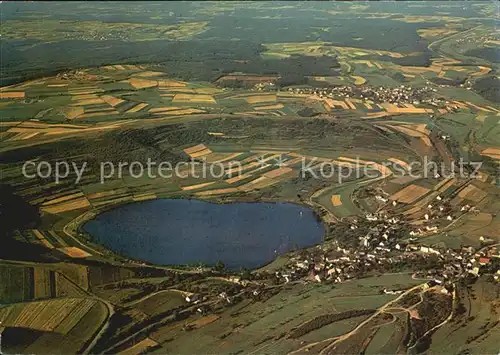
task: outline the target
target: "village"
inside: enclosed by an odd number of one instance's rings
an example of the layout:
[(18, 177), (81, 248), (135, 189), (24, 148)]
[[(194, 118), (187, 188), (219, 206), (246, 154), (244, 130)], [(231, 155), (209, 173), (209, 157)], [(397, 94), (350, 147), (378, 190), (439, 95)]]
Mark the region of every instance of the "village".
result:
[[(309, 96), (309, 98), (324, 101), (327, 108), (341, 108), (347, 110), (357, 109), (354, 103), (363, 104), (362, 108), (368, 112), (384, 110), (389, 112), (395, 110), (399, 113), (426, 113), (434, 116), (435, 113), (442, 114), (449, 112), (456, 112), (462, 109), (468, 109), (468, 107), (455, 101), (437, 95), (437, 87), (428, 81), (426, 86), (420, 87), (414, 87), (408, 84), (397, 87), (374, 86), (364, 85), (343, 85), (318, 88), (314, 87), (288, 87), (283, 91), (292, 95), (303, 96)], [(269, 92), (275, 92), (280, 90), (273, 82), (257, 83), (253, 89), (258, 91)], [(470, 90), (471, 81), (467, 81), (460, 86)], [(445, 88), (448, 85), (438, 85)]]
[[(352, 224), (352, 230), (356, 230), (360, 224), (368, 223), (371, 227), (367, 235), (359, 238), (359, 246), (355, 248), (343, 247), (340, 242), (326, 243), (306, 251), (302, 250), (291, 257), (286, 265), (273, 273), (261, 272), (229, 276), (219, 278), (234, 284), (234, 288), (214, 294), (212, 292), (186, 295), (185, 302), (196, 306), (196, 311), (201, 314), (208, 314), (220, 307), (230, 306), (246, 298), (260, 299), (269, 297), (282, 286), (289, 284), (303, 284), (312, 283), (336, 285), (368, 277), (413, 272), (412, 279), (425, 281), (427, 287), (439, 286), (442, 293), (453, 294), (456, 281), (463, 279), (474, 280), (483, 275), (489, 276), (493, 282), (500, 282), (500, 251), (497, 244), (490, 244), (480, 248), (465, 246), (459, 249), (441, 248), (415, 244), (416, 238), (400, 239), (396, 237), (397, 231), (404, 227), (405, 223), (394, 217), (382, 222), (383, 216), (371, 215)], [(389, 295), (397, 295), (407, 291), (404, 289), (390, 289), (384, 288), (383, 293)]]
[[(498, 243), (485, 237), (479, 237), (480, 247), (468, 246), (464, 245), (456, 249), (424, 244), (418, 239), (438, 232), (444, 221), (450, 223), (467, 213), (474, 214), (480, 211), (473, 206), (467, 205), (453, 209), (445, 198), (437, 196), (434, 203), (428, 205), (422, 223), (417, 226), (403, 216), (386, 209), (379, 212), (351, 218), (347, 221), (339, 223), (338, 238), (334, 237), (315, 247), (291, 252), (285, 265), (277, 268), (272, 272), (264, 269), (253, 272), (245, 271), (239, 274), (222, 273), (228, 275), (221, 278), (237, 285), (233, 290), (222, 292), (216, 296), (226, 304), (233, 304), (246, 295), (255, 298), (281, 285), (300, 283), (340, 284), (355, 280), (378, 275), (405, 273), (412, 273), (412, 279), (426, 281), (429, 287), (441, 285), (443, 292), (451, 293), (456, 282), (462, 279), (476, 279), (481, 276), (491, 277), (491, 281), (500, 282), (500, 249)], [(186, 302), (196, 304), (208, 301), (212, 297), (207, 294), (194, 294), (186, 297)], [(383, 289), (384, 294), (402, 294), (405, 289)], [(378, 199), (382, 199), (393, 209), (397, 204), (377, 195)], [(209, 307), (198, 307), (198, 313), (208, 313)]]
[[(342, 230), (342, 239), (334, 238), (332, 243), (326, 243), (293, 256), (283, 270), (276, 271), (276, 276), (285, 283), (301, 279), (323, 282), (341, 283), (350, 279), (363, 277), (373, 273), (400, 272), (404, 270), (415, 270), (414, 278), (428, 279), (437, 284), (450, 284), (464, 277), (477, 277), (483, 274), (491, 274), (496, 281), (500, 281), (500, 250), (494, 240), (481, 236), (479, 240), (482, 247), (463, 246), (459, 249), (431, 246), (417, 241), (421, 238), (438, 232), (443, 223), (451, 223), (465, 213), (476, 214), (480, 211), (473, 206), (467, 205), (453, 209), (445, 198), (437, 196), (434, 203), (428, 204), (427, 210), (421, 223), (412, 223), (403, 216), (385, 211), (354, 218), (349, 221), (348, 230)], [(376, 198), (386, 201), (388, 200), (377, 194)], [(389, 206), (394, 207), (398, 204), (394, 201)]]

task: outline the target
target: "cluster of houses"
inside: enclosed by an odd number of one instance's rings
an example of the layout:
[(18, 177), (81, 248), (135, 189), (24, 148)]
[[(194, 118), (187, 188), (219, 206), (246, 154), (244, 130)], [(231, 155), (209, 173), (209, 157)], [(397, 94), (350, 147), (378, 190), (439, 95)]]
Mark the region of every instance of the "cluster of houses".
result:
[[(289, 263), (281, 270), (276, 272), (276, 277), (286, 283), (302, 279), (318, 282), (326, 282), (341, 283), (349, 279), (356, 278), (371, 271), (386, 271), (395, 269), (397, 265), (404, 265), (416, 268), (428, 259), (433, 258), (438, 266), (415, 273), (420, 277), (433, 280), (437, 283), (444, 283), (469, 275), (478, 276), (483, 273), (494, 274), (495, 281), (500, 279), (500, 252), (495, 246), (487, 247), (477, 250), (472, 247), (463, 247), (458, 250), (448, 248), (428, 246), (414, 243), (419, 239), (414, 237), (406, 238), (401, 238), (401, 228), (408, 228), (408, 223), (395, 217), (377, 214), (369, 214), (362, 218), (354, 220), (350, 228), (355, 231), (363, 223), (369, 223), (368, 233), (358, 237), (358, 245), (351, 248), (341, 247), (338, 242), (334, 242), (334, 247), (322, 245), (315, 248), (308, 253), (302, 253), (291, 258)], [(409, 236), (415, 235), (414, 231), (410, 231)]]
[(365, 86), (361, 87), (343, 85), (324, 88), (300, 87), (301, 88), (293, 87), (287, 88), (287, 91), (297, 94), (304, 94), (315, 95), (321, 98), (355, 98), (359, 99), (370, 100), (376, 103), (382, 103), (384, 102), (406, 104), (419, 104), (424, 103), (431, 104), (435, 106), (444, 106), (445, 100), (435, 96), (436, 89), (429, 86), (418, 88), (402, 85), (398, 87), (385, 87), (381, 86), (377, 87)]
[[(229, 305), (237, 302), (238, 296), (244, 293), (251, 297), (259, 297), (269, 284), (264, 280), (273, 277), (273, 284), (282, 284), (298, 282), (339, 283), (373, 274), (414, 270), (413, 278), (427, 280), (427, 286), (442, 286), (442, 292), (449, 292), (454, 282), (463, 278), (478, 277), (482, 275), (490, 275), (496, 282), (500, 282), (500, 247), (486, 238), (480, 238), (483, 247), (463, 246), (457, 249), (419, 243), (412, 223), (399, 216), (391, 216), (384, 211), (350, 219), (346, 233), (356, 241), (348, 246), (337, 240), (319, 245), (313, 248), (292, 253), (287, 264), (272, 274), (263, 275), (262, 280), (257, 273), (251, 281), (236, 275), (227, 277), (227, 281), (244, 286), (243, 291), (223, 291), (216, 296), (220, 305)], [(474, 209), (468, 205), (439, 211), (440, 203), (447, 205), (444, 199), (436, 199), (427, 210), (435, 209), (446, 216), (459, 212), (465, 213)], [(198, 303), (208, 300), (206, 296), (189, 295), (185, 297), (187, 303), (198, 304), (198, 312), (205, 313), (206, 307)], [(396, 295), (405, 291), (383, 289), (384, 294)], [(430, 216), (424, 220), (430, 223), (433, 217), (442, 219), (443, 215), (426, 213)]]
[(455, 250), (451, 249), (437, 250), (428, 247), (420, 246), (419, 250), (425, 253), (433, 252), (437, 254), (443, 262), (443, 268), (438, 270), (431, 270), (417, 273), (419, 277), (433, 278), (437, 283), (441, 283), (454, 280), (469, 275), (478, 276), (482, 274), (492, 274), (495, 280), (499, 282), (500, 272), (500, 252), (496, 246), (485, 247), (478, 250), (470, 246)]

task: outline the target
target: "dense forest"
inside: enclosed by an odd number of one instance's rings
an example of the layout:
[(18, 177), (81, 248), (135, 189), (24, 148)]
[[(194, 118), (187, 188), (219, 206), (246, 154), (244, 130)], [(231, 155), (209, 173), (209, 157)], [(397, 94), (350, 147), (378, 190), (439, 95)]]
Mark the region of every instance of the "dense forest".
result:
[[(427, 45), (428, 41), (417, 35), (417, 29), (436, 26), (432, 23), (409, 23), (387, 19), (370, 18), (359, 21), (354, 11), (343, 16), (335, 16), (327, 11), (346, 6), (335, 4), (318, 4), (312, 9), (306, 4), (282, 7), (276, 4), (254, 3), (248, 6), (236, 6), (230, 12), (225, 6), (219, 11), (216, 4), (208, 5), (197, 3), (153, 3), (148, 7), (140, 3), (133, 3), (132, 9), (127, 5), (127, 11), (118, 4), (108, 3), (93, 4), (79, 3), (77, 12), (74, 7), (57, 2), (48, 4), (2, 4), (2, 24), (7, 27), (10, 20), (36, 21), (37, 16), (58, 21), (96, 21), (108, 24), (143, 24), (170, 24), (186, 22), (207, 21), (207, 30), (182, 40), (149, 40), (145, 41), (70, 39), (63, 38), (59, 41), (43, 41), (33, 37), (44, 35), (27, 31), (23, 40), (1, 36), (0, 43), (2, 50), (2, 61), (1, 84), (6, 85), (41, 76), (52, 75), (63, 70), (120, 63), (160, 63), (168, 67), (167, 72), (186, 80), (213, 80), (224, 73), (239, 71), (257, 74), (278, 74), (284, 77), (298, 76), (289, 82), (300, 82), (306, 75), (334, 75), (338, 64), (335, 58), (317, 58), (293, 57), (286, 60), (262, 60), (261, 55), (266, 49), (262, 44), (271, 43), (321, 41), (335, 45), (403, 52), (424, 52), (422, 57), (410, 57), (409, 63), (397, 63), (404, 65), (428, 65)], [(67, 22), (68, 31), (71, 31), (71, 22)], [(395, 58), (386, 59), (397, 62)]]

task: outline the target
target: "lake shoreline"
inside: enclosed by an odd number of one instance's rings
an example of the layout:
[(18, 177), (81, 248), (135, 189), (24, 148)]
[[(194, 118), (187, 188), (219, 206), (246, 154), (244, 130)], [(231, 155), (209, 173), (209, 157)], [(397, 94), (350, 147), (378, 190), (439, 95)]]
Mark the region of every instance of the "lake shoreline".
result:
[[(169, 196), (150, 200), (135, 202), (131, 201), (101, 208), (97, 211), (87, 212), (84, 217), (79, 221), (75, 230), (80, 237), (76, 237), (81, 240), (82, 233), (86, 234), (89, 238), (84, 238), (89, 242), (98, 246), (108, 252), (128, 262), (133, 261), (142, 265), (149, 265), (159, 267), (169, 267), (181, 269), (191, 269), (200, 263), (197, 261), (192, 261), (188, 263), (167, 263), (155, 261), (155, 262), (129, 255), (128, 254), (111, 247), (107, 244), (100, 241), (98, 237), (84, 228), (87, 223), (98, 220), (103, 214), (125, 208), (125, 206), (143, 206), (147, 203), (164, 200), (177, 201), (175, 200), (197, 202), (221, 206), (238, 204), (253, 205), (265, 204), (277, 206), (281, 205), (292, 206), (303, 209), (311, 214), (309, 217), (314, 217), (314, 222), (321, 230), (321, 235), (315, 243), (292, 248), (288, 248), (271, 259), (248, 268), (249, 267), (232, 267), (233, 271), (240, 269), (246, 269), (255, 270), (260, 269), (274, 262), (277, 258), (299, 249), (308, 248), (323, 243), (326, 233), (327, 226), (316, 210), (311, 206), (305, 203), (298, 203), (295, 201), (286, 201), (270, 199), (240, 198), (236, 197), (220, 199), (205, 199), (193, 198), (189, 196), (184, 197), (178, 196)], [(209, 268), (213, 268), (213, 264), (201, 263), (200, 264)]]

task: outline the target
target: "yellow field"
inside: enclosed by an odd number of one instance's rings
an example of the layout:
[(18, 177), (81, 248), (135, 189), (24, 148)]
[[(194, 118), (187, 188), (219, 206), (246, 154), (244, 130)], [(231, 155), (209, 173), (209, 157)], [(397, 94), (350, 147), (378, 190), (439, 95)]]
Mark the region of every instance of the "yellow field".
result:
[[(371, 113), (367, 113), (367, 115), (362, 117), (363, 118), (378, 118), (385, 117), (393, 115), (393, 113), (385, 112), (369, 112)], [(381, 127), (383, 126), (378, 126)]]
[(291, 166), (296, 164), (302, 161), (303, 159), (303, 157), (299, 156), (292, 159), (288, 160), (283, 163), (284, 166)]
[(140, 70), (141, 68), (135, 65), (113, 65), (115, 66), (110, 66), (117, 70)]
[(77, 247), (62, 247), (64, 248), (59, 248), (57, 249), (66, 255), (73, 258), (86, 258), (92, 255), (83, 250)]
[(268, 172), (263, 175), (264, 176), (268, 178), (275, 178), (282, 175), (289, 173), (293, 171), (293, 169), (288, 167), (282, 167)]
[(54, 247), (43, 235), (39, 230), (33, 229), (35, 230), (32, 230), (33, 233), (40, 242), (46, 247), (50, 249), (53, 249)]
[(453, 104), (457, 107), (462, 109), (467, 110), (470, 108), (461, 102), (459, 101), (452, 101)]
[(399, 113), (410, 114), (414, 113), (416, 114), (429, 113), (433, 113), (433, 109), (417, 108), (412, 105), (406, 105), (409, 107), (399, 107), (393, 104), (389, 103), (382, 103), (381, 105), (387, 112), (392, 113)]
[(221, 89), (214, 87), (207, 87), (203, 88), (197, 88), (196, 87), (195, 92), (199, 94), (204, 94), (213, 95), (219, 93), (223, 92), (222, 91)]
[(247, 168), (250, 164), (241, 169), (243, 170), (241, 171), (245, 171), (245, 174), (252, 175), (259, 173), (260, 171), (265, 169), (269, 167), (265, 165), (265, 164), (261, 166), (260, 165), (256, 165), (250, 169)]
[(266, 55), (280, 58), (286, 58), (290, 57), (290, 55), (285, 53), (273, 52), (266, 52)]
[(368, 60), (353, 60), (350, 62), (358, 64), (364, 64), (371, 68), (374, 67), (373, 63), (372, 63)]
[(271, 178), (270, 178), (266, 176), (262, 176), (242, 186), (240, 186), (240, 190), (247, 192), (247, 191), (264, 188), (267, 187), (274, 185), (278, 183), (282, 180), (288, 178), (282, 174), (281, 177)]
[(236, 152), (234, 153), (212, 153), (204, 157), (205, 160), (209, 163), (221, 163), (231, 161), (243, 153)]
[[(414, 126), (410, 125), (386, 125), (389, 127), (412, 137), (419, 138), (428, 146), (432, 146), (432, 144), (428, 136), (424, 133), (416, 129), (409, 128)], [(420, 126), (416, 128), (420, 129)]]
[(356, 108), (356, 107), (353, 102), (352, 100), (351, 102), (351, 100), (347, 98), (346, 100), (345, 98), (345, 102), (349, 107), (350, 109), (355, 110)]
[(75, 193), (52, 199), (44, 203), (43, 202), (43, 206), (51, 205), (76, 198), (84, 196), (82, 192), (78, 192), (76, 193)]
[(487, 196), (487, 193), (471, 184), (469, 184), (469, 185), (462, 189), (458, 194), (461, 198), (471, 200), (475, 202), (479, 202), (480, 201), (485, 197)]
[(134, 75), (141, 77), (150, 77), (163, 76), (167, 74), (165, 72), (153, 71), (146, 71), (142, 72), (136, 73)]
[(26, 132), (28, 133), (20, 133), (8, 139), (8, 141), (13, 141), (24, 140), (32, 138), (38, 135), (41, 132), (30, 132), (32, 133)]
[(149, 349), (158, 345), (159, 344), (155, 341), (149, 338), (145, 338), (131, 347), (117, 354), (122, 355), (138, 355), (148, 353), (148, 349)]
[(48, 84), (47, 87), (51, 88), (66, 87), (69, 85), (67, 84)]
[(341, 196), (339, 195), (332, 195), (331, 200), (333, 206), (338, 207), (336, 206), (340, 206), (342, 205)]
[(180, 87), (182, 88), (176, 87), (172, 87), (174, 88), (165, 89), (161, 89), (166, 93), (174, 93), (174, 96), (176, 93), (180, 93), (195, 94), (196, 92), (196, 90), (192, 88), (186, 88)]
[(71, 331), (76, 324), (96, 305), (98, 301), (90, 299), (84, 299), (79, 302), (72, 310), (69, 316), (56, 326), (54, 330), (59, 333), (66, 334)]
[[(378, 171), (384, 176), (388, 176), (392, 174), (392, 171), (387, 167), (381, 164), (377, 163), (373, 161), (370, 161), (358, 159), (354, 159), (346, 157), (338, 157), (338, 159), (352, 163), (356, 163), (356, 165), (353, 164), (354, 167), (356, 167), (358, 163), (366, 165)], [(332, 162), (336, 163), (341, 166), (342, 162), (335, 161), (333, 160)]]
[(53, 300), (41, 302), (34, 302), (26, 304), (26, 305), (13, 323), (14, 326), (20, 327), (31, 328), (46, 331), (53, 331), (71, 312), (80, 303), (86, 302), (84, 300), (72, 299), (67, 300)]
[(374, 162), (370, 161), (362, 160), (357, 158), (357, 159), (347, 157), (339, 156), (338, 159), (341, 160), (349, 162), (359, 164), (357, 163), (364, 164), (374, 164)]
[(404, 73), (416, 75), (423, 74), (429, 72), (433, 72), (437, 73), (441, 72), (443, 68), (441, 65), (436, 65), (434, 64), (428, 67), (412, 66), (395, 66), (395, 69), (397, 69), (403, 73), (404, 76)]
[(134, 195), (133, 197), (133, 201), (142, 201), (155, 199), (157, 198), (156, 194), (152, 193), (145, 193), (143, 194)]
[(47, 213), (56, 214), (75, 210), (89, 207), (90, 205), (89, 201), (84, 197), (79, 198), (65, 202), (48, 206), (42, 206), (41, 209), (42, 211)]
[(139, 111), (148, 106), (148, 104), (146, 103), (140, 103), (130, 109), (125, 112), (127, 113), (134, 113)]
[(13, 100), (9, 101), (0, 102), (0, 108), (6, 107), (10, 105), (10, 104), (14, 104), (16, 102)]
[(484, 122), (484, 121), (486, 118), (486, 113), (483, 111), (482, 111), (476, 116), (476, 120), (478, 120), (480, 122)]
[(226, 188), (222, 189), (217, 189), (199, 192), (195, 193), (195, 195), (200, 196), (210, 196), (214, 195), (227, 194), (234, 193), (240, 191), (239, 188)]
[(350, 76), (355, 80), (354, 83), (356, 85), (361, 85), (365, 83), (366, 83), (366, 79), (360, 76), (356, 76), (352, 75)]
[(158, 86), (161, 88), (180, 87), (184, 87), (188, 85), (184, 82), (172, 80), (158, 80)]
[(425, 29), (421, 29), (417, 30), (417, 32), (420, 36), (424, 38), (443, 37), (448, 36), (452, 34), (457, 33), (457, 31), (448, 27), (441, 28), (435, 27), (437, 28)]
[(472, 107), (478, 110), (488, 112), (494, 112), (496, 111), (486, 108), (482, 107), (478, 105), (476, 105), (468, 101), (466, 101), (467, 104)]
[(281, 109), (285, 106), (283, 104), (279, 103), (278, 103), (274, 105), (270, 105), (264, 106), (254, 107), (254, 110), (260, 111), (261, 110), (272, 110)]
[(183, 191), (187, 191), (199, 189), (208, 186), (212, 185), (216, 182), (206, 182), (208, 183), (203, 183), (194, 185), (186, 186), (181, 187), (181, 188)]
[(240, 181), (250, 177), (252, 175), (248, 174), (241, 174), (236, 176), (225, 180), (226, 183), (232, 184)]
[(216, 103), (216, 101), (213, 96), (209, 95), (199, 94), (176, 94), (173, 98), (172, 102), (179, 102), (200, 103)]
[(213, 152), (208, 148), (197, 152), (196, 152), (189, 154), (191, 158), (197, 158), (205, 156)]
[(189, 155), (192, 153), (203, 150), (207, 148), (204, 144), (200, 144), (189, 148), (184, 149), (184, 152)]
[(18, 92), (12, 91), (13, 92), (0, 91), (0, 99), (20, 98), (24, 98), (25, 96), (25, 92), (19, 91)]
[(162, 115), (170, 116), (183, 115), (187, 115), (199, 113), (204, 113), (205, 111), (199, 109), (187, 108), (186, 109), (172, 110), (161, 112)]
[(98, 99), (99, 97), (95, 94), (86, 94), (84, 95), (80, 95), (72, 96), (72, 101), (77, 101), (91, 99)]
[(127, 188), (119, 188), (121, 189), (116, 189), (105, 191), (97, 192), (89, 194), (86, 197), (89, 199), (96, 199), (104, 197), (111, 196), (115, 195), (122, 194), (128, 191)]
[(349, 110), (349, 106), (343, 101), (339, 100), (335, 100), (328, 98), (324, 100), (327, 106), (327, 108), (331, 109), (332, 108), (341, 107), (342, 109)]
[(125, 101), (126, 100), (109, 95), (104, 95), (100, 97), (103, 99), (101, 100), (103, 100), (108, 104), (114, 107)]
[(407, 170), (409, 170), (409, 166), (408, 163), (405, 162), (396, 158), (389, 158), (388, 161), (390, 161), (403, 167)]
[(324, 50), (329, 50), (333, 49), (341, 54), (349, 57), (364, 56), (368, 54), (374, 54), (382, 56), (387, 55), (396, 58), (402, 58), (404, 55), (400, 53), (381, 50), (362, 49), (354, 47), (331, 46), (331, 44), (327, 42), (303, 42), (299, 43), (278, 43), (268, 44), (264, 45), (273, 53), (295, 54), (311, 54), (311, 52), (315, 52), (321, 55)]
[(481, 181), (484, 182), (486, 182), (488, 180), (489, 176), (487, 173), (483, 172), (477, 172), (476, 174), (476, 178)]
[(155, 80), (144, 79), (138, 78), (130, 78), (130, 79), (126, 81), (131, 84), (134, 88), (139, 89), (154, 87), (158, 86), (158, 82)]
[(261, 176), (239, 187), (240, 192), (241, 191), (248, 191), (259, 188), (264, 187), (270, 182), (274, 181), (265, 176)]
[(270, 94), (272, 95), (257, 95), (246, 97), (245, 100), (250, 104), (260, 103), (267, 102), (276, 102), (277, 98), (278, 97), (274, 94)]
[(224, 135), (224, 133), (220, 132), (208, 132), (206, 133), (212, 136), (218, 136), (223, 137)]
[(482, 151), (481, 154), (482, 155), (488, 156), (495, 159), (500, 159), (500, 149), (496, 148), (487, 148)]
[(422, 196), (428, 193), (430, 190), (427, 188), (412, 184), (392, 195), (389, 199), (396, 201), (409, 204), (413, 202)]
[(349, 162), (336, 160), (332, 159), (333, 160), (318, 160), (321, 161), (328, 161), (340, 167), (345, 167), (354, 169), (359, 168), (359, 165), (357, 164), (351, 163)]
[(425, 15), (421, 15), (419, 16), (405, 16), (401, 18), (396, 18), (393, 20), (400, 21), (410, 23), (432, 22), (443, 22), (441, 21), (450, 22), (460, 22), (466, 19), (462, 17), (446, 16), (441, 16)]
[(480, 76), (488, 74), (492, 69), (488, 67), (482, 66), (478, 66), (479, 72), (477, 72), (470, 75), (473, 76)]
[[(55, 331), (59, 333), (66, 334), (79, 322), (98, 301), (91, 299), (82, 299), (71, 298), (67, 299), (57, 299), (33, 302), (5, 307), (0, 310), (0, 318), (5, 326), (28, 328), (51, 332)], [(22, 307), (21, 312), (15, 317), (10, 311), (15, 307)]]

